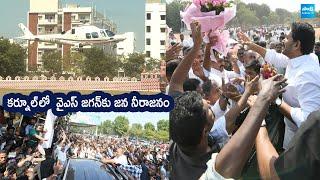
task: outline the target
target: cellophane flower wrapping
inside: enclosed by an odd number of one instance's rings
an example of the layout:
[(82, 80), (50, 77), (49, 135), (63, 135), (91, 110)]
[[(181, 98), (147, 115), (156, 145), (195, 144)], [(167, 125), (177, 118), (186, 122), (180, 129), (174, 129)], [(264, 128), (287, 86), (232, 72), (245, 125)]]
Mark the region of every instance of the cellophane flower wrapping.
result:
[[(225, 31), (221, 31), (225, 28), (226, 23), (227, 23), (235, 17), (236, 13), (236, 7), (234, 4), (232, 7), (224, 8), (224, 10), (217, 15), (215, 11), (203, 12), (201, 12), (201, 4), (205, 3), (205, 2), (209, 1), (213, 3), (222, 3), (226, 1), (224, 0), (194, 0), (193, 3), (186, 8), (185, 11), (181, 12), (180, 13), (182, 20), (186, 25), (188, 30), (191, 30), (190, 25), (193, 20), (198, 21), (201, 25), (201, 30), (207, 34), (211, 29), (212, 31), (211, 36), (216, 35), (218, 35), (218, 41), (213, 48), (214, 49), (220, 53), (221, 53), (226, 56), (226, 55), (228, 51), (227, 46), (227, 42), (230, 34)], [(208, 37), (204, 37), (207, 38), (208, 40)]]

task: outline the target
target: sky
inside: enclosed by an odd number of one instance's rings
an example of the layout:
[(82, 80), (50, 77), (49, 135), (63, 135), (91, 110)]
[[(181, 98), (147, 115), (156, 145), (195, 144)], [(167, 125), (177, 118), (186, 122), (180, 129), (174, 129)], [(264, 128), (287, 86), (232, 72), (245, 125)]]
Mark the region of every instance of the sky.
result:
[(80, 122), (85, 122), (89, 124), (99, 125), (102, 121), (109, 120), (113, 121), (117, 116), (124, 116), (128, 118), (130, 125), (134, 123), (139, 123), (143, 125), (148, 122), (149, 122), (153, 123), (156, 127), (157, 122), (162, 119), (169, 120), (169, 113), (165, 112), (156, 112), (158, 113), (152, 112), (126, 112), (122, 113), (118, 112), (108, 112), (94, 113), (78, 112), (77, 114), (73, 115), (72, 114), (71, 121), (75, 122), (74, 120), (78, 120), (76, 122), (82, 123)]
[[(138, 51), (143, 51), (144, 47), (144, 22), (145, 0), (61, 0), (62, 4), (70, 3), (77, 4), (81, 6), (91, 6), (92, 2), (96, 6), (98, 11), (104, 14), (105, 13), (108, 18), (113, 21), (117, 24), (119, 33), (130, 32), (134, 32), (136, 37), (136, 46)], [(1, 25), (0, 32), (0, 36), (11, 38), (16, 37), (22, 35), (18, 28), (18, 24), (22, 22), (22, 23), (27, 24), (27, 16), (29, 8), (29, 0), (1, 0), (0, 13), (1, 11), (0, 21)]]
[[(264, 4), (263, 3), (268, 5), (273, 11), (277, 8), (282, 8), (292, 12), (300, 10), (300, 4), (316, 4), (316, 10), (320, 10), (320, 0), (243, 0), (241, 1), (247, 4), (250, 3)], [(167, 0), (167, 2), (171, 2), (173, 0)], [(189, 1), (191, 2), (193, 0), (186, 0), (184, 1)]]

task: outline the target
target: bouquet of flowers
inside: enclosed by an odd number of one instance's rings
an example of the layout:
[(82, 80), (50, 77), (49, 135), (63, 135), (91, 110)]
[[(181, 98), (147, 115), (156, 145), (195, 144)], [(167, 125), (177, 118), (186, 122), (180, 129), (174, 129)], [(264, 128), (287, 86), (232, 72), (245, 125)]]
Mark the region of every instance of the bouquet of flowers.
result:
[[(227, 2), (227, 0), (193, 0), (193, 3), (186, 8), (184, 12), (180, 12), (181, 18), (182, 16), (182, 20), (190, 31), (190, 23), (195, 20), (199, 22), (201, 25), (202, 32), (208, 33), (211, 29), (212, 31), (211, 35), (218, 36), (218, 40), (217, 44), (212, 48), (226, 56), (227, 52), (227, 42), (229, 38), (229, 32), (225, 31), (221, 32), (225, 26), (236, 14), (236, 8), (232, 1)], [(206, 38), (205, 41), (209, 41)]]
[(264, 79), (267, 79), (276, 75), (277, 74), (276, 69), (269, 64), (265, 63), (262, 67), (262, 72), (261, 72), (263, 76)]

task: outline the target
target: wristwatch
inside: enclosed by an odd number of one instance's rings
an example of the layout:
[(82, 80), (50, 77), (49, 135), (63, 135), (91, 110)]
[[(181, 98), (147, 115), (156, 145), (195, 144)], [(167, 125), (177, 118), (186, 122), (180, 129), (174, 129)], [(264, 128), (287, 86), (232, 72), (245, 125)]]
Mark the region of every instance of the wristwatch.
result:
[(275, 101), (276, 106), (279, 107), (280, 107), (282, 103), (282, 99), (278, 97)]

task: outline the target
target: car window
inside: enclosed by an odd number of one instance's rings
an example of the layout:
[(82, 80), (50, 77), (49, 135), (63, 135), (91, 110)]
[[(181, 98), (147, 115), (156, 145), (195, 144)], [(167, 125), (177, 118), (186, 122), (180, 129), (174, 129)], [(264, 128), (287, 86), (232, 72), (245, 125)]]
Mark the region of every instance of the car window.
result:
[(93, 38), (99, 38), (99, 36), (97, 32), (93, 32), (91, 33), (92, 37)]
[(105, 30), (106, 34), (110, 37), (114, 37), (112, 36), (116, 35), (112, 32), (108, 30)]
[(90, 33), (86, 33), (86, 37), (87, 39), (91, 39), (91, 34)]

